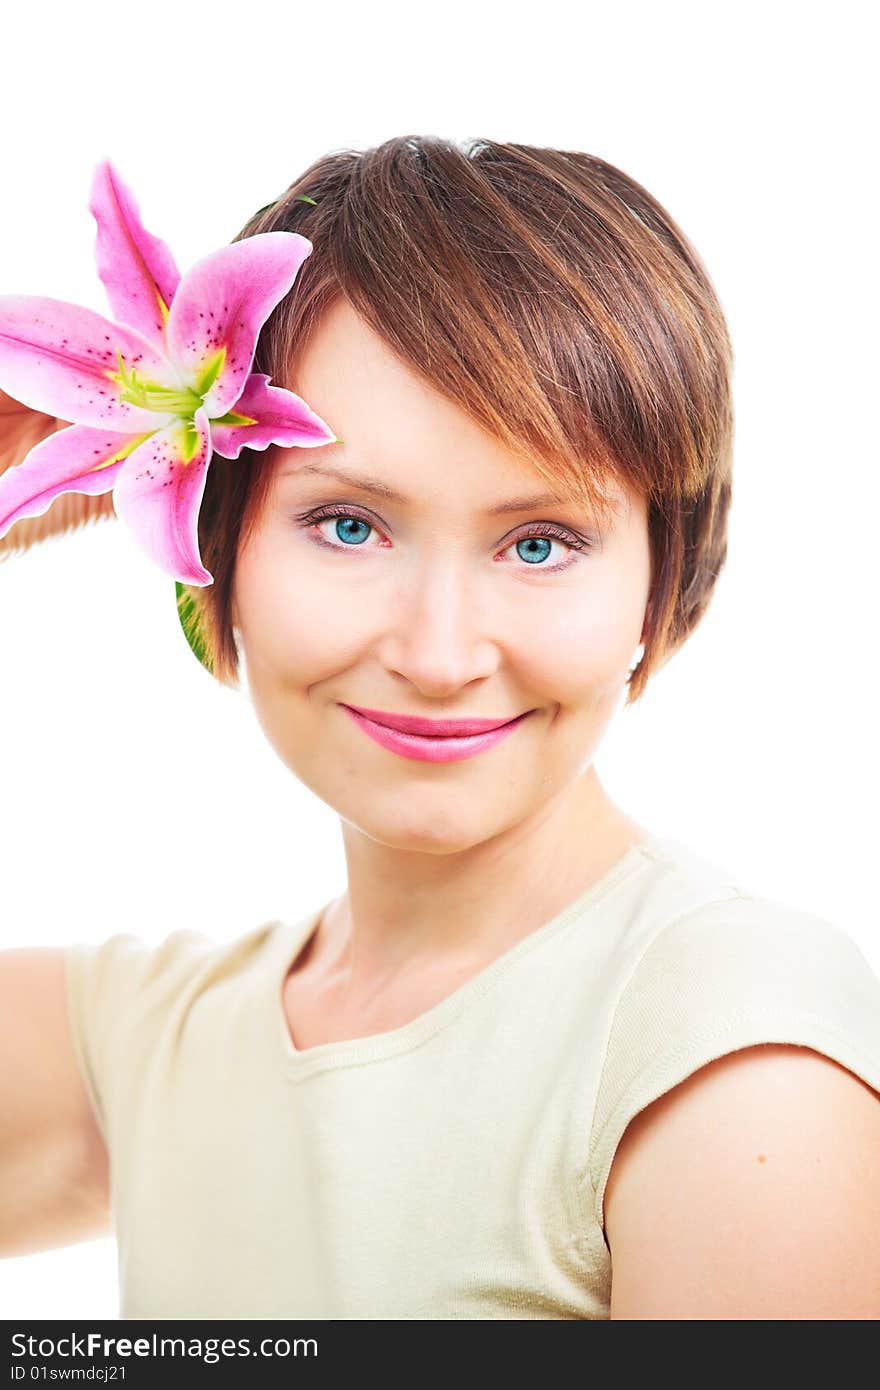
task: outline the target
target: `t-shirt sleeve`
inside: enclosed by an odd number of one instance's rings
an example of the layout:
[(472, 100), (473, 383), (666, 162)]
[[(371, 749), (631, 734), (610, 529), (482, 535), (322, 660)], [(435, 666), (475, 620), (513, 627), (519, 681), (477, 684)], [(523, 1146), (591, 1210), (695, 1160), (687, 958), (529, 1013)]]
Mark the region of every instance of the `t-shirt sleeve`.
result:
[(694, 910), (656, 935), (631, 972), (614, 1014), (600, 1080), (589, 1146), (589, 1174), (593, 1188), (596, 1220), (604, 1234), (604, 1194), (614, 1154), (626, 1128), (635, 1115), (701, 1067), (726, 1054), (757, 1044), (786, 1043), (810, 1048), (838, 1062), (880, 1093), (880, 978), (850, 935), (825, 919), (778, 902), (744, 895)]
[(75, 943), (65, 948), (65, 972), (69, 1027), (79, 1069), (105, 1142), (111, 1146), (113, 1122), (123, 1098), (130, 1096), (137, 1086), (150, 1053), (151, 1042), (198, 961), (212, 948), (210, 938), (189, 928), (175, 931), (154, 945), (131, 933), (117, 933), (98, 943)]

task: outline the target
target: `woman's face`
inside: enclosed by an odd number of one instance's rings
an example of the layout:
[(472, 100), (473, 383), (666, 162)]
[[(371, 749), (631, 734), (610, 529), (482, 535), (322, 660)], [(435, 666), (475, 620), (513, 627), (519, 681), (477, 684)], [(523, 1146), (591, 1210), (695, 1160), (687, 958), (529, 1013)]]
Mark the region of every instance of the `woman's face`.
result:
[[(650, 579), (650, 551), (644, 502), (620, 492), (617, 516), (600, 535), (597, 520), (576, 503), (544, 502), (507, 509), (511, 501), (552, 491), (455, 406), (410, 372), (343, 300), (324, 316), (289, 385), (332, 427), (343, 442), (316, 448), (272, 448), (273, 484), (257, 529), (237, 559), (233, 615), (256, 715), (270, 743), (288, 768), (351, 826), (387, 846), (443, 854), (472, 847), (536, 816), (588, 768), (623, 693), (630, 662), (641, 639)], [(530, 712), (497, 743), (469, 755), (436, 762), (380, 745), (345, 706), (421, 717), (508, 720)], [(342, 510), (348, 518), (316, 518), (315, 509)], [(371, 480), (378, 492), (335, 475)], [(589, 549), (574, 549), (578, 536), (593, 542)], [(559, 536), (541, 537), (546, 522)]]

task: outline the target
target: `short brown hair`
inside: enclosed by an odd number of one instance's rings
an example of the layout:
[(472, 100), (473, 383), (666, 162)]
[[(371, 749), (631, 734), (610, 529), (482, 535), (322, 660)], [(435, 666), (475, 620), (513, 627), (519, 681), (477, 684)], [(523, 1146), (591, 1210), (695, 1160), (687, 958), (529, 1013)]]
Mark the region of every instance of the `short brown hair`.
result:
[[(435, 136), (400, 136), (364, 151), (332, 152), (313, 163), (277, 201), (255, 214), (234, 240), (275, 230), (298, 231), (314, 244), (290, 293), (278, 304), (260, 333), (253, 368), (292, 390), (292, 365), (326, 310), (341, 294), (402, 360), (563, 492), (583, 496), (601, 512), (609, 473), (647, 499), (651, 563), (643, 658), (629, 682), (627, 704), (639, 699), (651, 675), (679, 648), (701, 620), (726, 557), (733, 439), (732, 350), (721, 305), (701, 259), (671, 217), (642, 186), (607, 162), (584, 153), (473, 139), (460, 145)], [(214, 584), (188, 588), (213, 676), (223, 684), (237, 685), (239, 655), (231, 621), (236, 554), (259, 518), (271, 478), (267, 452), (243, 450), (237, 461), (213, 455), (199, 517), (199, 548)]]

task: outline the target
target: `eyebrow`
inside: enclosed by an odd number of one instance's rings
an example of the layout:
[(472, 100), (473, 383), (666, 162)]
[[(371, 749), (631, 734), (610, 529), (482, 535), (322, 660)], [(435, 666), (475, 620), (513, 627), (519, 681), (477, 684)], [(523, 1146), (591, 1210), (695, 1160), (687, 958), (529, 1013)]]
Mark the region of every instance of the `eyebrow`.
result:
[[(356, 475), (333, 466), (310, 463), (301, 463), (279, 474), (281, 478), (305, 474), (332, 477), (348, 485), (373, 494), (386, 500), (404, 504), (408, 504), (408, 499), (395, 491), (379, 480), (365, 475)], [(560, 504), (565, 500), (548, 493), (510, 499), (486, 510), (488, 515), (496, 515), (532, 509), (539, 506)]]

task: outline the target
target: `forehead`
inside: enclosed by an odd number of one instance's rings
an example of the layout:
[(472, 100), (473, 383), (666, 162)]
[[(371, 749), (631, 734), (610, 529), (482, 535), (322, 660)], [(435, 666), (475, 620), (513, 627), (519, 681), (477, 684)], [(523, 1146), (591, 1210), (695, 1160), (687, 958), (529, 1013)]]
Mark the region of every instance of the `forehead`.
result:
[[(468, 418), (430, 382), (394, 352), (390, 345), (357, 313), (347, 300), (340, 298), (322, 316), (303, 348), (294, 358), (289, 379), (283, 383), (298, 394), (334, 427), (337, 435), (347, 441), (356, 429), (364, 435), (376, 431), (386, 440), (404, 432), (404, 427), (443, 430), (459, 425)], [(365, 437), (358, 440), (358, 448), (369, 442)]]
[[(340, 299), (324, 314), (303, 350), (297, 356), (285, 385), (298, 394), (334, 431), (342, 442), (310, 449), (277, 449), (275, 476), (349, 483), (355, 479), (368, 484), (375, 496), (395, 503), (441, 507), (452, 502), (489, 513), (513, 512), (528, 504), (547, 505), (564, 491), (562, 482), (556, 487), (524, 458), (515, 454), (402, 360), (345, 299)], [(621, 482), (608, 475), (602, 484), (617, 512), (627, 510), (637, 500)]]

